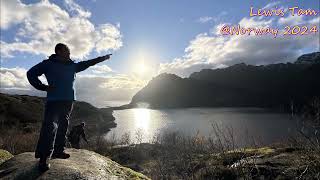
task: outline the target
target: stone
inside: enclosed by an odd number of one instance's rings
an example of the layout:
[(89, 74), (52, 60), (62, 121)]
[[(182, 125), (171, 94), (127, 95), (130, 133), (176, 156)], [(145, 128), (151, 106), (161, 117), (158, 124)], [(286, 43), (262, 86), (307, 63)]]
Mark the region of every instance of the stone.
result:
[(108, 158), (94, 152), (82, 149), (77, 150), (75, 149), (68, 149), (65, 151), (71, 155), (71, 157), (67, 159), (54, 159), (50, 160), (51, 168), (47, 171), (41, 174), (38, 170), (38, 159), (34, 159), (34, 152), (28, 152), (17, 155), (3, 163), (0, 167), (0, 179), (20, 179), (27, 180), (31, 179), (44, 180), (62, 179), (66, 180), (85, 179), (91, 180), (100, 179), (149, 179), (149, 178), (140, 173), (134, 171), (129, 168), (124, 167)]

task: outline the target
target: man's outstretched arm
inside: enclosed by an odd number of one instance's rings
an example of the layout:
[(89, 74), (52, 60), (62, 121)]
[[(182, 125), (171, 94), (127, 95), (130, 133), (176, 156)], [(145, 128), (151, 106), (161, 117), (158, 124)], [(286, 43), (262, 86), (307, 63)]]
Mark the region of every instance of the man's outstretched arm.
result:
[(38, 77), (44, 74), (46, 67), (44, 63), (46, 63), (43, 61), (34, 66), (30, 69), (27, 72), (27, 78), (30, 84), (35, 88), (42, 91), (47, 91), (49, 88), (49, 86), (44, 84), (40, 81)]
[(105, 61), (105, 60), (109, 59), (111, 54), (107, 54), (109, 55), (103, 56), (97, 57), (97, 58), (85, 61), (83, 61), (76, 63), (76, 72), (80, 72), (88, 68), (89, 67), (101, 62)]

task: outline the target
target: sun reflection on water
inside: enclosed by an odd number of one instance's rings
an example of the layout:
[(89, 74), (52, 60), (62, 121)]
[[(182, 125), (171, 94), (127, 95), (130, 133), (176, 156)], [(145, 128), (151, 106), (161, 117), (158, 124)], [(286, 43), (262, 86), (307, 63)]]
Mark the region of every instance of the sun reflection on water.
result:
[(141, 129), (146, 132), (148, 131), (150, 122), (150, 110), (145, 108), (136, 108), (138, 109), (134, 109), (134, 119), (135, 129)]

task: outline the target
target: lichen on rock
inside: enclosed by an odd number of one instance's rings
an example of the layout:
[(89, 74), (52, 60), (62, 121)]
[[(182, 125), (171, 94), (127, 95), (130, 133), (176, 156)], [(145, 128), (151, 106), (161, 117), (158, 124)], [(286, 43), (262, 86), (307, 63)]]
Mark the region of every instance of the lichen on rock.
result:
[(0, 165), (6, 161), (12, 158), (13, 156), (11, 153), (5, 150), (0, 149)]

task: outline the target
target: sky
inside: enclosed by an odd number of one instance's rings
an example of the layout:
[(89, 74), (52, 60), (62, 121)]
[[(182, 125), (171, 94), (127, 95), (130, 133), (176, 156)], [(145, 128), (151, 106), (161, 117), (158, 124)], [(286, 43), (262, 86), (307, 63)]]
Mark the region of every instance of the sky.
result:
[[(72, 59), (79, 61), (91, 59), (109, 53), (113, 54), (111, 59), (95, 66), (77, 75), (76, 85), (77, 99), (92, 103), (97, 106), (104, 106), (113, 101), (129, 102), (134, 94), (142, 88), (154, 77), (161, 73), (173, 73), (186, 78), (193, 72), (206, 68), (221, 68), (243, 62), (248, 64), (259, 65), (295, 61), (297, 57), (303, 54), (319, 51), (319, 32), (311, 32), (306, 35), (283, 35), (286, 26), (300, 28), (300, 34), (305, 25), (309, 31), (314, 26), (320, 27), (320, 0), (282, 0), (278, 1), (268, 0), (226, 0), (222, 1), (206, 0), (80, 0), (0, 0), (1, 10), (0, 28), (1, 32), (1, 47), (0, 92), (15, 94), (46, 95), (32, 88), (26, 78), (25, 74), (28, 69), (45, 59), (54, 52), (54, 45), (61, 42), (70, 46)], [(279, 31), (276, 36), (272, 34), (258, 35), (223, 35), (220, 30), (224, 25), (235, 26), (239, 25), (244, 28), (271, 28)], [(250, 12), (257, 14), (258, 9), (284, 11), (283, 16), (274, 14), (270, 16), (250, 16)], [(317, 15), (298, 15), (298, 9), (311, 9), (317, 11)], [(289, 8), (298, 7), (294, 11), (294, 15)], [(41, 77), (42, 82), (46, 82), (45, 78)]]

